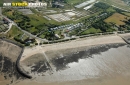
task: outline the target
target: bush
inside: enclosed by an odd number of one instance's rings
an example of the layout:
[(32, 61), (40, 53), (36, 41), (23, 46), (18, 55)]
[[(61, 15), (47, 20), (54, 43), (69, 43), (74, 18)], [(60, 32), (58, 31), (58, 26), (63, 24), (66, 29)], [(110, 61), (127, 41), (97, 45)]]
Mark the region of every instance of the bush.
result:
[(38, 45), (38, 43), (35, 43), (35, 45)]

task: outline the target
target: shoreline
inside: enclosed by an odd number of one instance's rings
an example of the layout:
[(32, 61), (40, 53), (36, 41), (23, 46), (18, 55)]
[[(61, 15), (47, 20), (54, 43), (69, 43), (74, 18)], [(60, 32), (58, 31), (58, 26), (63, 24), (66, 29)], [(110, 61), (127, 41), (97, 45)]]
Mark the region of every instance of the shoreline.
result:
[(106, 35), (108, 36), (93, 37), (80, 39), (66, 42), (51, 44), (47, 45), (43, 45), (30, 48), (25, 48), (25, 49), (22, 56), (20, 61), (22, 61), (28, 58), (33, 55), (40, 53), (42, 53), (42, 54), (47, 52), (50, 51), (57, 51), (61, 50), (70, 49), (79, 48), (87, 46), (92, 46), (106, 44), (122, 43), (123, 43), (127, 44), (126, 43), (120, 36), (114, 35)]

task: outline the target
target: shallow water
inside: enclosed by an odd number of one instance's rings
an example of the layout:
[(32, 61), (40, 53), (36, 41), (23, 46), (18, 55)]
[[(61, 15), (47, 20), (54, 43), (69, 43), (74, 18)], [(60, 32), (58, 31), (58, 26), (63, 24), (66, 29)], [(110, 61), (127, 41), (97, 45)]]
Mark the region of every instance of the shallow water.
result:
[[(79, 59), (78, 62), (76, 62), (68, 63), (66, 66), (67, 68), (63, 70), (59, 70), (55, 72), (51, 75), (41, 76), (36, 77), (36, 80), (39, 82), (56, 82), (69, 81), (80, 80), (87, 79), (98, 78), (106, 76), (109, 77), (114, 77), (112, 76), (117, 75), (130, 76), (130, 49), (126, 44), (125, 46), (121, 46), (117, 48), (111, 48), (107, 51), (106, 52), (102, 52), (99, 54), (95, 54), (91, 56), (93, 57), (88, 57), (84, 59)], [(83, 54), (82, 56), (84, 56)]]

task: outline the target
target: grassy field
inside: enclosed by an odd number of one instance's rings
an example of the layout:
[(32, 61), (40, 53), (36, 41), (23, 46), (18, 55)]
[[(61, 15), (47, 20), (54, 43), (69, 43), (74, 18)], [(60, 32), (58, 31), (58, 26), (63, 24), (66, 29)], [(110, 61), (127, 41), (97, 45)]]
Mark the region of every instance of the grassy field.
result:
[(130, 16), (130, 13), (126, 12), (124, 12), (122, 13), (128, 16)]
[(3, 5), (3, 0), (0, 0), (0, 7), (4, 6)]
[(82, 35), (91, 34), (103, 32), (99, 29), (91, 28), (89, 29), (88, 29), (81, 33)]
[(86, 0), (67, 0), (65, 1), (69, 4), (76, 5), (74, 4), (79, 4), (85, 1), (88, 1)]
[(116, 24), (117, 25), (122, 25), (126, 24), (122, 21), (127, 19), (125, 19), (127, 16), (117, 13), (116, 13), (114, 14), (108, 18), (104, 20), (106, 21), (105, 22), (109, 23), (112, 22)]
[(41, 16), (39, 16), (35, 14), (30, 14), (32, 15), (27, 15), (30, 19), (31, 20), (30, 23), (35, 26), (36, 26), (46, 23), (47, 20), (45, 19)]
[(7, 33), (7, 37), (11, 39), (12, 39), (17, 36), (20, 35), (22, 35), (24, 33), (20, 31), (16, 26), (12, 26), (11, 30)]

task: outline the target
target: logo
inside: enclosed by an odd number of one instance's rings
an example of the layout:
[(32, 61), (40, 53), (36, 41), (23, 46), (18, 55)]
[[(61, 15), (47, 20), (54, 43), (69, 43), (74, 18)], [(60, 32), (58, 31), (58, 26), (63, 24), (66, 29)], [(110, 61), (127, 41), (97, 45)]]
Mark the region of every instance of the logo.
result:
[(39, 3), (33, 3), (21, 2), (13, 2), (11, 3), (3, 3), (3, 7), (43, 7), (47, 6), (47, 3), (43, 3), (37, 2)]

